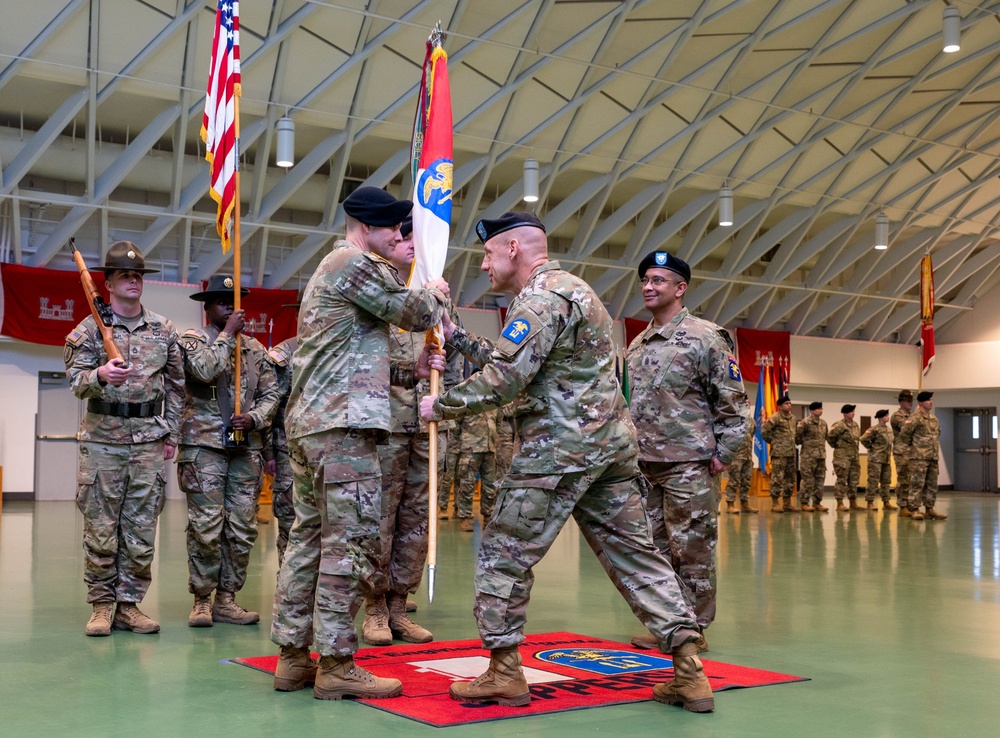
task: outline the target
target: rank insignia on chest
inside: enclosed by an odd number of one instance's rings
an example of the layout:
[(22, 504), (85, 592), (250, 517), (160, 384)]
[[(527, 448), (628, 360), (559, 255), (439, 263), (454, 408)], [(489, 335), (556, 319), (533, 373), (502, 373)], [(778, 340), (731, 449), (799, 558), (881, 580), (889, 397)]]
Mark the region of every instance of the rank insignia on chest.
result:
[(517, 345), (519, 345), (526, 338), (530, 331), (531, 327), (529, 322), (521, 317), (512, 321), (504, 330), (501, 335)]
[(740, 380), (741, 376), (739, 368), (737, 363), (735, 359), (729, 356), (728, 363), (728, 372), (731, 379), (736, 380)]

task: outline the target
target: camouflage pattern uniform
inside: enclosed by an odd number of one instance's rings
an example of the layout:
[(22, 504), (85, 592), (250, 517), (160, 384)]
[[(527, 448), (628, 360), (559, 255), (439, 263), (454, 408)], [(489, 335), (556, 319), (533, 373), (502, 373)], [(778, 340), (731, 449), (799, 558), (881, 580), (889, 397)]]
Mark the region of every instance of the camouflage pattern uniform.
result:
[(509, 472), (515, 449), (515, 423), (514, 419), (515, 409), (515, 403), (511, 402), (499, 409), (497, 424), (497, 448), (496, 457), (497, 477), (498, 487), (503, 478)]
[(890, 498), (891, 476), (890, 454), (893, 446), (893, 433), (891, 427), (877, 424), (868, 428), (860, 438), (860, 442), (868, 451), (868, 467), (866, 497), (867, 502), (874, 502), (877, 493), (886, 504)]
[(292, 381), (291, 360), (297, 344), (297, 339), (293, 337), (280, 343), (268, 351), (268, 357), (274, 368), (280, 395), (279, 403), (270, 424), (270, 439), (271, 451), (275, 465), (275, 473), (272, 485), (272, 508), (278, 527), (277, 542), (279, 568), (287, 545), (289, 533), (295, 517), (292, 497), (293, 477), (285, 427), (285, 411), (290, 394)]
[[(418, 399), (428, 393), (429, 380), (423, 380), (414, 387), (394, 382), (390, 388), (390, 433), (378, 446), (382, 482), (380, 524), (381, 545), (377, 573), (373, 581), (375, 596), (390, 593), (403, 596), (416, 591), (421, 581), (428, 547), (429, 462), (430, 436), (427, 424), (419, 418)], [(419, 357), (425, 343), (425, 332), (412, 332), (393, 327), (389, 331), (389, 353), (391, 366), (410, 369)], [(447, 436), (448, 425), (442, 422), (438, 429), (438, 475), (442, 474), (448, 449)], [(442, 378), (444, 386), (452, 386), (461, 376), (461, 360), (456, 350)]]
[(519, 395), (516, 418), (520, 446), (502, 486), (493, 516), (484, 531), (475, 576), (477, 622), (484, 646), (491, 650), (518, 645), (522, 640), (534, 569), (571, 515), (595, 551), (618, 573), (620, 587), (632, 608), (666, 651), (693, 640), (699, 636), (694, 614), (685, 602), (677, 575), (652, 542), (639, 488), (636, 432), (615, 375), (612, 320), (591, 287), (550, 260), (535, 269), (509, 308), (507, 324), (495, 346), (456, 330), (450, 342), (483, 370), (435, 400), (434, 411), (447, 419), (498, 408)]
[(753, 419), (728, 333), (715, 324), (690, 315), (685, 307), (668, 323), (660, 327), (652, 323), (632, 341), (626, 353), (631, 387), (630, 407), (638, 438), (640, 469), (647, 482), (646, 508), (650, 517), (654, 542), (672, 565), (683, 585), (683, 593), (701, 628), (707, 628), (714, 620), (716, 609), (716, 549), (718, 537), (717, 509), (719, 477), (710, 475), (710, 461), (714, 457), (724, 464), (732, 463)]
[(822, 502), (826, 475), (826, 448), (828, 433), (828, 427), (826, 421), (811, 414), (797, 424), (795, 443), (801, 446), (800, 455), (800, 472), (801, 478), (799, 494), (800, 504), (804, 506), (817, 506)]
[(456, 473), (460, 463), (461, 445), (461, 435), (462, 425), (461, 421), (454, 421), (448, 431), (446, 461), (443, 471), (439, 479), (438, 492), (438, 512), (446, 515), (456, 478)]
[(456, 510), (458, 519), (472, 519), (472, 503), (477, 475), (481, 478), (480, 511), (484, 521), (489, 521), (497, 496), (496, 451), (496, 426), (498, 410), (490, 410), (483, 413), (464, 417), (463, 424), (461, 458), (457, 475), (458, 481), (456, 488)]
[(97, 369), (108, 362), (100, 333), (92, 316), (85, 319), (67, 337), (63, 354), (73, 394), (89, 402), (78, 433), (79, 453), (76, 504), (83, 516), (84, 577), (88, 603), (106, 602), (141, 603), (150, 585), (157, 520), (165, 502), (165, 445), (177, 446), (183, 399), (183, 368), (180, 344), (172, 322), (144, 307), (137, 325), (131, 329), (115, 314), (112, 337), (132, 369), (132, 374), (120, 387), (99, 381)]
[(909, 482), (907, 506), (911, 511), (916, 511), (922, 506), (929, 510), (935, 506), (938, 489), (940, 424), (937, 417), (918, 408), (905, 423), (900, 433), (900, 440), (910, 449), (908, 466), (909, 474)]
[(728, 476), (729, 480), (725, 490), (726, 500), (733, 503), (738, 497), (741, 502), (749, 502), (749, 490), (751, 486), (753, 465), (752, 457), (753, 437), (753, 426), (747, 429), (746, 437), (737, 450), (736, 454), (728, 470)]
[(262, 344), (251, 336), (241, 335), (241, 413), (254, 418), (254, 429), (246, 432), (246, 447), (226, 448), (223, 437), (223, 427), (228, 426), (235, 407), (234, 380), (236, 338), (211, 324), (203, 328), (188, 330), (181, 338), (184, 356), (186, 394), (177, 469), (179, 486), (186, 495), (188, 512), (187, 541), (190, 592), (199, 597), (209, 595), (215, 590), (236, 593), (245, 585), (250, 552), (257, 538), (256, 507), (263, 481), (262, 437), (280, 401), (280, 391), (274, 369)]
[(320, 655), (349, 656), (358, 649), (358, 637), (353, 619), (360, 607), (359, 598), (370, 594), (380, 551), (381, 471), (376, 440), (390, 430), (390, 384), (414, 385), (413, 373), (402, 366), (391, 369), (389, 355), (389, 323), (410, 330), (425, 330), (440, 322), (446, 298), (436, 290), (409, 290), (402, 285), (395, 270), (385, 259), (339, 239), (314, 273), (304, 291), (298, 321), (298, 347), (293, 357), (293, 387), (286, 413), (286, 427), (295, 479), (294, 502), (296, 516), (275, 591), (271, 637), (276, 644), (305, 648), (312, 642)]
[(892, 455), (895, 462), (897, 481), (896, 495), (901, 509), (907, 506), (909, 483), (909, 468), (908, 468), (910, 449), (900, 438), (903, 425), (912, 414), (901, 407), (890, 416), (890, 423), (894, 436)]
[(860, 482), (860, 470), (859, 451), (860, 427), (853, 421), (842, 420), (837, 422), (830, 428), (827, 438), (828, 444), (834, 449), (833, 460), (836, 477), (835, 498), (840, 502), (846, 497), (854, 504)]
[(796, 420), (792, 414), (779, 411), (766, 420), (761, 429), (761, 435), (770, 446), (771, 479), (770, 493), (773, 503), (782, 497), (787, 507), (793, 495), (795, 484), (795, 456)]

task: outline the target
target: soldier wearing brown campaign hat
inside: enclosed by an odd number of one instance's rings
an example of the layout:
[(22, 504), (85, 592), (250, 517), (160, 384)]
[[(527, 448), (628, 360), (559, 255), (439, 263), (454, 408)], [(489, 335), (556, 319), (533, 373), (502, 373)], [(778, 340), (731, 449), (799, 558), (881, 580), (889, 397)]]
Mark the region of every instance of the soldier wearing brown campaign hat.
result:
[(141, 251), (134, 243), (127, 241), (117, 241), (110, 246), (105, 258), (105, 264), (101, 268), (107, 276), (117, 270), (135, 271), (141, 274), (152, 273), (158, 273), (159, 270), (146, 268), (144, 256)]

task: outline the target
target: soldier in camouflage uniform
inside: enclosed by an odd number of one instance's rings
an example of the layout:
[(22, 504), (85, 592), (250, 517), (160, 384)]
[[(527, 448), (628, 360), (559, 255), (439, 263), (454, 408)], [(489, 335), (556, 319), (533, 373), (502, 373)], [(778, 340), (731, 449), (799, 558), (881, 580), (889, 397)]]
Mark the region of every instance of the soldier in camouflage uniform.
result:
[[(213, 623), (252, 624), (259, 621), (259, 615), (236, 604), (235, 595), (245, 585), (250, 552), (257, 538), (256, 508), (263, 481), (263, 437), (281, 398), (274, 369), (262, 344), (250, 335), (240, 337), (240, 408), (237, 414), (234, 389), (236, 341), (244, 326), (245, 311), (234, 309), (234, 282), (230, 276), (213, 275), (204, 290), (189, 297), (203, 303), (208, 323), (204, 328), (187, 330), (181, 338), (184, 356), (186, 394), (177, 469), (179, 486), (186, 495), (188, 515), (187, 538), (189, 589), (195, 600), (187, 623), (191, 627), (211, 627)], [(240, 435), (243, 441), (235, 444), (226, 428)]]
[(503, 478), (509, 471), (512, 461), (515, 448), (515, 402), (511, 402), (499, 409), (497, 424), (497, 464), (497, 480), (498, 488)]
[[(854, 420), (856, 405), (844, 404), (841, 409), (843, 420), (837, 422), (830, 428), (827, 438), (828, 444), (834, 449), (833, 460), (836, 477), (835, 496), (837, 503), (836, 511), (841, 512), (850, 510), (857, 511), (866, 509), (857, 504), (857, 492), (860, 481), (860, 471), (859, 450), (860, 428)], [(849, 507), (844, 504), (845, 496), (849, 501)]]
[(456, 473), (460, 462), (461, 448), (461, 436), (462, 424), (460, 420), (452, 421), (447, 436), (447, 451), (444, 469), (439, 479), (438, 492), (438, 520), (448, 520), (449, 516), (448, 512), (449, 504), (456, 478)]
[(822, 420), (823, 408), (822, 402), (816, 401), (809, 404), (810, 415), (797, 424), (795, 443), (801, 446), (800, 455), (800, 488), (799, 492), (800, 508), (802, 512), (827, 512), (828, 508), (821, 504), (826, 475), (826, 449), (828, 430), (827, 422)]
[(293, 476), (289, 454), (285, 426), (285, 412), (292, 385), (291, 359), (297, 346), (297, 339), (293, 337), (283, 341), (269, 350), (267, 355), (274, 369), (279, 393), (279, 403), (270, 424), (270, 441), (272, 458), (265, 463), (265, 471), (273, 476), (272, 487), (272, 509), (278, 525), (277, 544), (279, 569), (283, 558), (290, 530), (295, 518), (293, 503)]
[(770, 460), (771, 466), (770, 493), (772, 501), (772, 513), (799, 512), (793, 505), (793, 495), (795, 484), (795, 454), (796, 422), (792, 412), (792, 403), (787, 394), (779, 398), (777, 404), (778, 410), (762, 424), (761, 435), (770, 446)]
[(907, 517), (911, 514), (907, 504), (909, 481), (908, 463), (910, 450), (900, 439), (902, 427), (911, 414), (913, 402), (913, 395), (911, 391), (905, 389), (899, 392), (898, 399), (899, 407), (892, 415), (890, 419), (890, 425), (894, 435), (892, 454), (895, 464), (897, 480), (896, 495), (901, 517)]
[[(917, 409), (904, 424), (900, 433), (900, 440), (910, 449), (909, 462), (909, 486), (907, 504), (911, 519), (946, 520), (947, 516), (934, 510), (938, 488), (940, 423), (933, 413), (933, 392), (924, 391), (917, 394)], [(924, 513), (920, 512), (920, 506), (924, 506)]]
[(461, 531), (470, 532), (474, 530), (474, 523), (472, 505), (477, 475), (481, 480), (480, 501), (480, 511), (485, 525), (491, 516), (497, 495), (496, 450), (496, 427), (498, 410), (490, 410), (480, 414), (466, 416), (463, 420), (462, 446), (456, 485), (456, 509)]
[[(391, 432), (378, 445), (382, 482), (380, 525), (380, 550), (377, 573), (373, 580), (373, 593), (366, 598), (362, 637), (367, 644), (379, 646), (391, 645), (394, 636), (411, 643), (426, 643), (434, 639), (432, 633), (415, 622), (407, 614), (407, 595), (416, 591), (420, 584), (428, 549), (429, 470), (430, 439), (429, 428), (418, 416), (418, 397), (427, 393), (428, 383), (422, 380), (415, 388), (394, 382), (389, 389)], [(426, 332), (411, 332), (392, 327), (389, 332), (389, 353), (391, 366), (411, 365), (418, 360), (425, 344)], [(390, 260), (400, 275), (410, 275), (414, 257), (411, 217), (406, 217), (401, 226), (401, 241), (396, 245)], [(462, 357), (451, 349), (452, 356), (442, 380), (447, 387), (461, 379)], [(438, 473), (442, 472), (447, 446), (447, 424), (438, 424)]]
[[(753, 427), (752, 422), (747, 430), (746, 436), (740, 445), (728, 469), (728, 483), (725, 490), (727, 510), (729, 514), (738, 514), (742, 512), (756, 514), (758, 511), (749, 506), (749, 492), (752, 482), (753, 464), (752, 460), (753, 438)], [(739, 507), (735, 506), (737, 498), (739, 499)]]
[(471, 683), (454, 683), (449, 690), (453, 699), (465, 702), (496, 702), (506, 705), (527, 705), (531, 698), (519, 654), (535, 565), (542, 559), (571, 515), (591, 544), (613, 567), (634, 611), (656, 635), (661, 649), (672, 654), (676, 679), (653, 688), (655, 699), (699, 712), (714, 709), (714, 699), (697, 654), (698, 625), (674, 570), (653, 544), (639, 486), (636, 433), (615, 375), (611, 318), (591, 287), (549, 259), (543, 223), (530, 213), (514, 212), (477, 223), (477, 233), (486, 246), (482, 269), (488, 273), (494, 290), (517, 295), (510, 306), (507, 321), (496, 344), (475, 338), (445, 321), (445, 337), (482, 371), (440, 396), (421, 399), (421, 414), (426, 420), (459, 417), (501, 407), (519, 395), (516, 419), (520, 443), (493, 514), (484, 531), (477, 562), (475, 612), (484, 646), (492, 651), (488, 670)]
[(884, 511), (899, 509), (890, 501), (891, 473), (890, 455), (893, 444), (893, 433), (888, 424), (889, 414), (888, 409), (881, 409), (874, 414), (878, 424), (869, 427), (861, 437), (860, 442), (868, 451), (868, 469), (866, 493), (867, 508), (870, 512), (876, 510), (874, 501), (877, 494), (882, 497)]
[[(296, 515), (276, 587), (271, 638), (281, 649), (273, 686), (280, 691), (298, 690), (315, 679), (314, 696), (320, 699), (340, 699), (346, 696), (377, 698), (397, 696), (403, 691), (399, 680), (378, 678), (353, 662), (359, 641), (353, 619), (360, 608), (360, 598), (371, 594), (380, 551), (381, 473), (377, 441), (390, 430), (390, 384), (414, 385), (418, 376), (429, 376), (428, 364), (443, 371), (444, 357), (425, 351), (416, 365), (390, 367), (389, 324), (408, 330), (426, 330), (440, 322), (447, 302), (445, 280), (435, 280), (432, 289), (407, 289), (389, 260), (401, 238), (399, 227), (413, 204), (398, 200), (379, 188), (361, 187), (344, 200), (346, 234), (323, 259), (304, 290), (298, 325), (298, 346), (293, 358), (293, 386), (286, 413), (286, 427), (295, 479), (294, 500)], [(309, 643), (321, 654), (318, 671), (310, 664)]]
[(720, 475), (729, 467), (753, 422), (730, 335), (718, 325), (691, 315), (682, 303), (691, 276), (687, 263), (662, 250), (646, 255), (638, 269), (644, 304), (653, 317), (646, 329), (632, 341), (626, 353), (631, 389), (630, 407), (638, 438), (640, 470), (647, 483), (646, 506), (651, 521), (654, 542), (671, 564), (684, 586), (683, 592), (703, 632), (714, 621), (716, 610), (717, 491)]
[(89, 402), (78, 433), (79, 453), (76, 504), (83, 516), (84, 579), (92, 612), (85, 631), (88, 636), (109, 636), (113, 627), (140, 633), (158, 633), (160, 625), (137, 608), (150, 586), (157, 520), (165, 501), (165, 462), (175, 455), (183, 401), (183, 365), (177, 332), (170, 321), (140, 305), (144, 274), (157, 271), (145, 268), (143, 255), (134, 244), (122, 240), (109, 247), (104, 268), (113, 316), (113, 338), (127, 364), (107, 357), (101, 336), (93, 317), (86, 317), (67, 337), (63, 356), (74, 395)]

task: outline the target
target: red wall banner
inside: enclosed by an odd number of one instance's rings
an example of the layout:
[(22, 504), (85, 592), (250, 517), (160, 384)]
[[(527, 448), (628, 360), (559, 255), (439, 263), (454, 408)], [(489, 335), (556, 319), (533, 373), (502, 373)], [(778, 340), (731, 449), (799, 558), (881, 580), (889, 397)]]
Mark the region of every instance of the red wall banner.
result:
[(744, 382), (759, 383), (761, 361), (767, 359), (774, 368), (776, 378), (780, 369), (785, 372), (784, 378), (787, 383), (790, 372), (790, 333), (786, 331), (772, 331), (738, 328), (736, 332), (739, 368)]
[[(11, 264), (1, 264), (0, 272), (0, 334), (32, 343), (59, 346), (64, 345), (66, 337), (76, 325), (90, 314), (90, 309), (77, 271), (41, 269)], [(95, 284), (103, 293), (104, 277), (102, 272), (90, 272)]]

